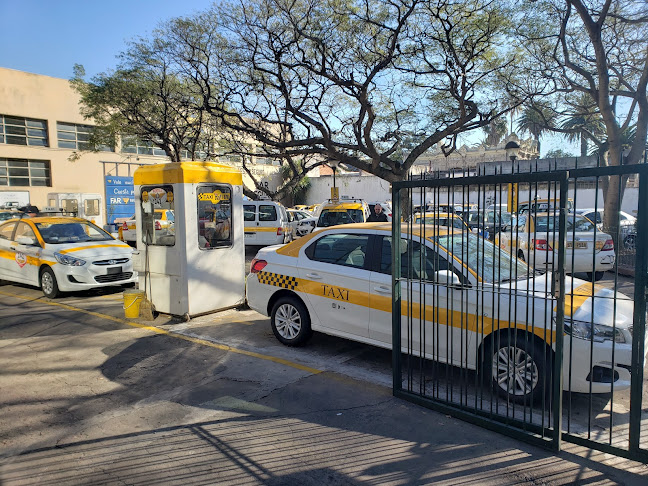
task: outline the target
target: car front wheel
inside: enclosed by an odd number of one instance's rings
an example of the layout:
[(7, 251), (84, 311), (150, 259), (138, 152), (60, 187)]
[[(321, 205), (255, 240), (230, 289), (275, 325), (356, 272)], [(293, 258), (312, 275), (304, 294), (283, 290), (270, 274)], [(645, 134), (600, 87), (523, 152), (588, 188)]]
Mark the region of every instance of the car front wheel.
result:
[(490, 372), (493, 387), (499, 395), (510, 401), (528, 404), (541, 401), (548, 387), (546, 370), (550, 367), (549, 357), (530, 336), (525, 339), (525, 335), (520, 335), (516, 339), (508, 335), (504, 335), (495, 339), (486, 356), (485, 370)]
[(278, 340), (282, 343), (289, 346), (298, 346), (303, 344), (309, 339), (312, 334), (310, 317), (304, 304), (297, 298), (290, 296), (280, 297), (274, 305), (271, 314), (271, 325), (273, 332)]
[(46, 297), (53, 299), (59, 294), (58, 284), (56, 278), (52, 269), (47, 267), (42, 270), (41, 275), (41, 289)]

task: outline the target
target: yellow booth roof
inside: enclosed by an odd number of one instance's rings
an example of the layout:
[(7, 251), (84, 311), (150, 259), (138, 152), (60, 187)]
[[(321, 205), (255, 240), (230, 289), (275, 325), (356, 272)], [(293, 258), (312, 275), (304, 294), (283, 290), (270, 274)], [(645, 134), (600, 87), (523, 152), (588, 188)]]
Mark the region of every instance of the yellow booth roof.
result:
[(134, 185), (165, 184), (183, 183), (187, 184), (194, 183), (224, 183), (234, 185), (242, 185), (242, 173), (237, 169), (232, 166), (211, 162), (190, 161), (192, 162), (180, 162), (145, 165), (138, 168), (134, 173)]

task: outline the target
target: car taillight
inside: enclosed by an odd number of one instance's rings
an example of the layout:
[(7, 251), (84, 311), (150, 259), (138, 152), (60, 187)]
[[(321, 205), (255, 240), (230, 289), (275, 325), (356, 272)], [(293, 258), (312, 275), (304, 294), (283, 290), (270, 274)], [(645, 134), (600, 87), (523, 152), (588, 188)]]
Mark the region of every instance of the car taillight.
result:
[(126, 222), (123, 222), (122, 226), (122, 230), (128, 230), (128, 226)]
[(614, 243), (612, 239), (609, 239), (605, 241), (605, 243), (601, 249), (601, 251), (605, 251), (614, 250)]
[(536, 250), (547, 251), (552, 251), (552, 247), (548, 244), (547, 240), (543, 239), (534, 239), (535, 243), (534, 245)]
[(162, 228), (160, 221), (157, 221), (156, 219), (155, 224), (155, 230), (161, 230)]
[(283, 229), (282, 227), (278, 227), (277, 229), (277, 233), (275, 233), (279, 236), (283, 235)]
[(250, 273), (257, 273), (261, 271), (267, 264), (267, 261), (263, 260), (261, 260), (253, 259), (251, 263)]

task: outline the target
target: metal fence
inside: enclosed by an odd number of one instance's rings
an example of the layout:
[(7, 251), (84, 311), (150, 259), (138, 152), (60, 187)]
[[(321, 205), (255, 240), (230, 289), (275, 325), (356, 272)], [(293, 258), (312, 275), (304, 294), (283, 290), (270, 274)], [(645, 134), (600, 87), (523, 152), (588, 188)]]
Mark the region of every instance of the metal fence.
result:
[(410, 180), (393, 184), (393, 214), (403, 214), (403, 224), (393, 223), (393, 350), (393, 379), (395, 395), (519, 438), (559, 450), (563, 440), (648, 463), (648, 411), (648, 389), (644, 382), (646, 339), (646, 301), (648, 225), (648, 165), (637, 165), (488, 175), (460, 178)]

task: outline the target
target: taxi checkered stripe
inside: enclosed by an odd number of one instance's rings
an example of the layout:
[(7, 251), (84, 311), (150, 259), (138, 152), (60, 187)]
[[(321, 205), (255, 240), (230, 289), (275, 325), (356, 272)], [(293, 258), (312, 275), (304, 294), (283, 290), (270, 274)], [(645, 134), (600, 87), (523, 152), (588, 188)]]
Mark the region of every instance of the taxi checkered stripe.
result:
[(274, 273), (266, 272), (259, 272), (258, 279), (260, 283), (294, 290), (298, 285), (296, 277), (288, 276), (283, 275)]

